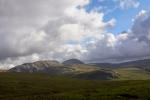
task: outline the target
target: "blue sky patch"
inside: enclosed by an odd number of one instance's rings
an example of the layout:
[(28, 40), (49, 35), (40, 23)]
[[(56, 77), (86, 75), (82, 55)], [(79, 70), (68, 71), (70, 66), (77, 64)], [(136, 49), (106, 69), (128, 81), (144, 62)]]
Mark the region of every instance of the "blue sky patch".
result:
[(132, 23), (133, 25), (132, 19), (134, 19), (137, 14), (142, 10), (146, 10), (150, 9), (149, 2), (149, 0), (133, 0), (139, 3), (138, 7), (134, 7), (134, 4), (132, 8), (131, 6), (132, 6), (130, 3), (129, 8), (123, 9), (120, 7), (119, 2), (120, 1), (120, 2), (127, 1), (129, 2), (126, 2), (126, 6), (128, 7), (128, 3), (132, 2), (132, 0), (95, 0), (91, 0), (89, 6), (88, 4), (85, 8), (87, 11), (88, 12), (95, 10), (96, 11), (104, 13), (104, 21), (107, 21), (112, 19), (112, 18), (116, 19), (116, 26), (114, 28), (110, 29), (108, 29), (108, 32), (112, 32), (114, 34), (118, 34), (122, 32), (123, 31), (127, 31), (130, 27), (131, 29)]

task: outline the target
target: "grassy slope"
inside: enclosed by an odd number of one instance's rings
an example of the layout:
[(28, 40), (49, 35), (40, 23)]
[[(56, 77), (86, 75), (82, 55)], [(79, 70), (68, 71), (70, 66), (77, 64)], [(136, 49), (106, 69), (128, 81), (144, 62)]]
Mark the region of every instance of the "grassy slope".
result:
[(112, 71), (110, 70), (111, 71), (105, 70), (96, 70), (98, 71), (93, 71), (79, 74), (75, 75), (74, 78), (82, 79), (93, 80), (107, 80), (118, 79), (117, 75)]
[(150, 80), (136, 81), (96, 81), (80, 80), (59, 76), (49, 76), (42, 74), (34, 74), (5, 73), (0, 73), (0, 100), (102, 100), (131, 100), (135, 99), (144, 100), (150, 99), (150, 94), (149, 96), (150, 90)]
[(90, 72), (100, 70), (100, 68), (98, 67), (93, 66), (84, 64), (74, 64), (76, 65), (68, 66), (73, 69), (73, 72), (77, 74), (82, 73)]
[(150, 79), (150, 72), (144, 70), (139, 68), (118, 68), (113, 70), (118, 74), (119, 80), (145, 80)]

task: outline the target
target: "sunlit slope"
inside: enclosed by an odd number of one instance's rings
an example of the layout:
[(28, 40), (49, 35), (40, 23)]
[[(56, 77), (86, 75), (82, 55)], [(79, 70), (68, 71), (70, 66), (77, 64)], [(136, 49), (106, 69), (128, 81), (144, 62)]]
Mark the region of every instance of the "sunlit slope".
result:
[(145, 80), (150, 79), (150, 72), (147, 71), (143, 69), (137, 68), (116, 68), (118, 69), (114, 69), (114, 70), (117, 75), (119, 80)]

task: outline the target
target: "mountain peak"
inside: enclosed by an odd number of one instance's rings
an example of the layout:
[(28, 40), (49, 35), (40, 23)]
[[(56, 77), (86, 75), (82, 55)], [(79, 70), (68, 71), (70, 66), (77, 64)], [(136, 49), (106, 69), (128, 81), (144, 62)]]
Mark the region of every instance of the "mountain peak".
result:
[(47, 60), (43, 61), (38, 61), (31, 63), (25, 63), (21, 65), (19, 65), (9, 70), (10, 71), (11, 71), (14, 72), (12, 71), (17, 72), (35, 72), (48, 71), (48, 69), (57, 69), (57, 67), (59, 67), (64, 66), (62, 64), (57, 61), (53, 60)]
[(70, 59), (63, 62), (64, 65), (70, 65), (79, 64), (83, 64), (85, 63), (77, 59)]

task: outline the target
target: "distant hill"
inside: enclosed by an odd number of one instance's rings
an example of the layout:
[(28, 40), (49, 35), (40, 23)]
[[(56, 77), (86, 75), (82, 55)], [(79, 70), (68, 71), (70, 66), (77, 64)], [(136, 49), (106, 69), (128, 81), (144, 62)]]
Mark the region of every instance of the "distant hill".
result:
[(85, 63), (77, 59), (70, 59), (63, 62), (64, 65), (70, 65), (79, 64), (83, 64)]
[(62, 62), (64, 63), (60, 63), (57, 61), (50, 60), (44, 61), (39, 61), (31, 63), (27, 63), (20, 65), (19, 65), (15, 67), (10, 69), (9, 72), (28, 72), (32, 73), (35, 72), (39, 72), (51, 74), (55, 75), (58, 74), (74, 74), (86, 72), (93, 71), (100, 69), (101, 68), (98, 68), (94, 66), (90, 66), (85, 64), (79, 60), (75, 59), (71, 59), (69, 60)]
[(26, 64), (19, 65), (9, 70), (11, 72), (31, 72), (29, 73), (38, 72), (42, 72), (52, 74), (60, 74), (65, 73), (71, 70), (63, 66), (63, 64), (62, 64), (57, 61), (53, 61), (47, 60), (49, 61), (39, 61), (31, 63), (24, 63)]
[(78, 74), (75, 76), (73, 77), (81, 79), (96, 80), (109, 80), (118, 78), (117, 74), (115, 72), (106, 70), (96, 70), (98, 71), (93, 71), (84, 73)]
[(112, 70), (117, 74), (119, 80), (145, 80), (150, 79), (150, 72), (140, 68), (130, 67), (128, 68), (117, 68)]
[(20, 65), (17, 66), (9, 70), (9, 72), (19, 72), (38, 73), (46, 73), (52, 75), (63, 75), (76, 78), (82, 79), (99, 80), (117, 79), (123, 79), (127, 80), (130, 79), (135, 80), (146, 79), (150, 79), (150, 61), (149, 59), (133, 61), (121, 63), (114, 63), (116, 64), (110, 63), (101, 63), (83, 64), (85, 63), (77, 59), (69, 59), (71, 60), (67, 60), (62, 63), (59, 62), (54, 60), (40, 61), (35, 62), (31, 63), (27, 63)]
[(142, 68), (143, 69), (150, 70), (150, 59), (146, 59), (142, 60), (139, 60), (126, 62), (120, 63), (93, 63), (89, 65), (92, 65), (103, 68), (122, 68), (126, 67), (124, 68), (131, 67)]
[(140, 60), (127, 62), (119, 64), (118, 66), (119, 66), (128, 67), (126, 66), (131, 67), (135, 67), (147, 70), (148, 71), (150, 71), (150, 59), (143, 59), (145, 60)]
[(143, 80), (150, 79), (150, 59), (144, 59), (142, 60), (132, 61), (120, 63), (97, 63), (89, 64), (100, 68), (107, 69), (114, 71), (117, 75), (119, 80)]
[(113, 73), (106, 71), (105, 71), (98, 67), (85, 64), (81, 61), (76, 59), (69, 59), (71, 60), (64, 61), (62, 64), (57, 61), (53, 61), (47, 60), (49, 61), (39, 61), (31, 63), (27, 63), (20, 65), (17, 66), (9, 70), (9, 72), (20, 72), (37, 73), (47, 73), (51, 75), (66, 75), (70, 77), (78, 78), (83, 79), (104, 79), (102, 80), (112, 79), (113, 77)]

